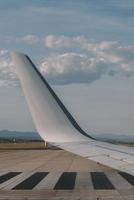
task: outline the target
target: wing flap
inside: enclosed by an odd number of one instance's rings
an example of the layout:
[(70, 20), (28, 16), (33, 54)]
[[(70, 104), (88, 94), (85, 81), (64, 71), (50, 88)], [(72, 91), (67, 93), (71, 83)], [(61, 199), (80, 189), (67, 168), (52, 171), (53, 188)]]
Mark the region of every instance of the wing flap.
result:
[[(116, 145), (98, 141), (92, 141), (94, 142), (89, 141), (89, 142), (61, 143), (55, 144), (57, 145), (61, 148), (73, 153), (81, 156), (93, 161), (98, 162), (109, 167), (115, 168), (115, 169), (126, 172), (132, 175), (134, 175), (134, 148), (126, 147), (127, 146)], [(131, 153), (130, 151), (131, 148)]]

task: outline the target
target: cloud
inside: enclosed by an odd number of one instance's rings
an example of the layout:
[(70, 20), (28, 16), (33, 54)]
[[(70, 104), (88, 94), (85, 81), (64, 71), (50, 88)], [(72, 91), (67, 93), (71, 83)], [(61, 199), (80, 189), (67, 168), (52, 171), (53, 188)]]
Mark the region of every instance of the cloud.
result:
[(85, 43), (86, 43), (87, 40), (83, 37), (79, 36), (81, 37), (72, 37), (62, 36), (64, 35), (60, 36), (49, 35), (47, 36), (44, 38), (43, 37), (43, 41), (46, 47), (51, 48), (67, 48), (76, 46), (81, 45)]
[(40, 67), (41, 70), (49, 80), (51, 83), (56, 84), (60, 84), (79, 83), (90, 83), (98, 79), (100, 79), (101, 76), (106, 73), (107, 69), (107, 67), (104, 60), (102, 59), (98, 59), (90, 58), (87, 56), (82, 54), (72, 53), (66, 53), (64, 54), (51, 56), (43, 61)]
[(127, 64), (130, 66), (131, 63), (132, 65), (131, 67), (133, 68), (133, 61), (134, 49), (134, 45), (124, 46), (119, 43), (120, 42), (114, 41), (104, 41), (98, 42), (91, 40), (88, 39), (82, 36), (72, 37), (62, 36), (58, 36), (50, 35), (46, 37), (43, 40), (46, 47), (51, 49), (54, 50), (74, 48), (79, 48), (80, 51), (86, 50), (88, 55), (89, 55), (97, 59), (98, 58), (104, 59), (106, 62), (111, 63), (119, 63), (120, 66), (122, 66), (122, 64)]
[[(134, 62), (133, 58), (134, 52), (134, 45), (125, 46), (116, 41), (105, 41), (97, 42), (86, 38), (82, 36), (73, 37), (49, 35), (43, 39), (44, 45), (54, 51), (59, 51), (68, 50), (68, 53), (52, 55), (47, 58), (45, 58), (41, 64), (41, 69), (53, 83), (64, 84), (76, 82), (79, 83), (90, 83), (101, 78), (105, 74), (112, 76), (119, 74), (124, 76), (129, 77), (134, 75)], [(70, 53), (70, 48), (80, 48), (78, 49), (87, 53), (84, 54)]]
[[(129, 78), (134, 76), (134, 61), (133, 57), (134, 53), (134, 45), (122, 45), (116, 41), (103, 41), (97, 42), (86, 38), (82, 36), (73, 37), (49, 35), (42, 39), (40, 37), (38, 41), (43, 40), (44, 45), (51, 50), (51, 54), (43, 58), (40, 62), (39, 68), (46, 78), (53, 84), (59, 84), (82, 83), (91, 83), (97, 80), (100, 80), (104, 75), (111, 76), (124, 76)], [(15, 69), (11, 60), (9, 56), (8, 51), (4, 49), (0, 49), (0, 86), (18, 86), (19, 82), (14, 70)], [(27, 37), (25, 36), (20, 39), (29, 42), (26, 44), (30, 44), (34, 43), (34, 39), (37, 36), (31, 37)], [(75, 50), (79, 50), (79, 52)]]
[(23, 43), (27, 44), (32, 45), (39, 43), (40, 40), (38, 36), (34, 35), (26, 35), (22, 37), (17, 37), (16, 40), (16, 42)]
[(14, 66), (11, 60), (9, 55), (8, 50), (1, 49), (0, 52), (0, 87), (16, 86), (19, 85), (19, 82), (17, 77), (15, 73)]
[(49, 48), (53, 49), (66, 48), (78, 47), (90, 51), (90, 50), (95, 52), (97, 49), (102, 50), (106, 50), (112, 47), (117, 45), (117, 42), (115, 41), (106, 41), (98, 42), (98, 43), (88, 39), (83, 36), (70, 37), (61, 35), (62, 36), (49, 35), (44, 38), (43, 39), (44, 45)]

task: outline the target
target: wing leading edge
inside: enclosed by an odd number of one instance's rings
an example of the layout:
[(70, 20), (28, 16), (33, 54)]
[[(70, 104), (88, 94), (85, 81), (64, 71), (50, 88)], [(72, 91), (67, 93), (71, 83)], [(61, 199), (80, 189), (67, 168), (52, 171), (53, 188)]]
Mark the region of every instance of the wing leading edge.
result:
[(12, 58), (16, 68), (24, 93), (37, 130), (43, 139), (71, 152), (87, 158), (88, 159), (95, 161), (116, 169), (124, 171), (130, 174), (134, 175), (134, 148), (126, 147), (107, 143), (94, 140), (93, 138), (86, 133), (81, 128), (57, 96), (53, 90), (37, 69), (32, 62), (29, 57), (21, 53), (12, 53)]

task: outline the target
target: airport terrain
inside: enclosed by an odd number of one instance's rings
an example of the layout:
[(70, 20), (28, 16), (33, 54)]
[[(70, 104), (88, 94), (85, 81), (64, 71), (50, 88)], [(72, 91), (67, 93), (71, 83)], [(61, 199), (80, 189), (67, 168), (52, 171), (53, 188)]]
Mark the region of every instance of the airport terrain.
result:
[(0, 199), (22, 199), (34, 199), (42, 200), (49, 199), (61, 199), (69, 199), (73, 200), (77, 199), (102, 200), (102, 199), (109, 200), (134, 200), (134, 177), (125, 173), (123, 173), (95, 162), (86, 159), (63, 150), (54, 149), (49, 147), (50, 148), (45, 149), (43, 142), (24, 142), (22, 143), (1, 143), (0, 146), (1, 147), (0, 154)]

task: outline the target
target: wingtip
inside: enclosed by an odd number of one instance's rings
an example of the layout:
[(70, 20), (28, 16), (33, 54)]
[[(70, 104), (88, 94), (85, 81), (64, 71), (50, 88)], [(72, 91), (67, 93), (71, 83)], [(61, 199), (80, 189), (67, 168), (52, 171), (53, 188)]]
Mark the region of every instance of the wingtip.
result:
[(11, 57), (12, 58), (17, 57), (21, 57), (28, 56), (22, 52), (14, 51), (13, 51), (10, 53)]

